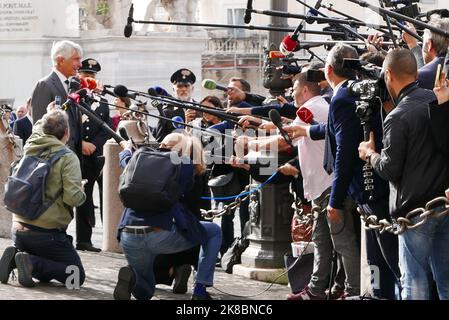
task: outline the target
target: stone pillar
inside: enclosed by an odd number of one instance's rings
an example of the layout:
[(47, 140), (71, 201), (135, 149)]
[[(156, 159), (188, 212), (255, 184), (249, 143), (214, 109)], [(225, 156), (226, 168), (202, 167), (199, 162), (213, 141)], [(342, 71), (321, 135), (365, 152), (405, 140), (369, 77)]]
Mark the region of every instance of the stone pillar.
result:
[(247, 238), (251, 241), (249, 246), (242, 255), (242, 266), (254, 268), (275, 269), (284, 267), (284, 254), (291, 251), (291, 221), (293, 214), (293, 210), (291, 206), (293, 202), (293, 196), (289, 193), (289, 183), (281, 184), (269, 184), (251, 196), (250, 207), (250, 236)]
[(122, 253), (122, 250), (116, 238), (117, 234), (117, 228), (124, 208), (118, 194), (118, 189), (119, 177), (122, 171), (122, 170), (119, 166), (119, 154), (122, 149), (115, 141), (111, 139), (105, 144), (104, 148), (105, 164), (103, 170), (103, 211), (104, 209), (103, 218), (103, 250), (106, 251)]
[(15, 138), (16, 147), (15, 149), (12, 143), (11, 144), (10, 136), (3, 133), (0, 136), (0, 150), (3, 150), (0, 153), (0, 238), (11, 238), (12, 213), (6, 209), (3, 202), (4, 190), (4, 186), (8, 177), (10, 173), (11, 164), (20, 157), (21, 153), (22, 145), (22, 140)]

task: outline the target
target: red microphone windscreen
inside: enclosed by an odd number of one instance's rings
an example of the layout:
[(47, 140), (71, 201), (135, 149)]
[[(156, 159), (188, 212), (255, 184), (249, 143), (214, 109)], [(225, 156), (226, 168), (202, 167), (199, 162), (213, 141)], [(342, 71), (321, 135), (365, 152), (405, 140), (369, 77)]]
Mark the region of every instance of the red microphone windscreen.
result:
[(305, 107), (302, 107), (297, 110), (297, 115), (299, 119), (308, 124), (312, 124), (314, 122), (313, 118), (314, 118), (313, 114), (309, 109)]
[(88, 77), (88, 78), (85, 79), (85, 80), (87, 84), (87, 88), (90, 90), (95, 90), (97, 87), (97, 81), (93, 78)]
[(285, 50), (289, 52), (293, 52), (295, 49), (298, 43), (298, 41), (293, 40), (290, 35), (286, 35), (282, 41), (282, 44)]

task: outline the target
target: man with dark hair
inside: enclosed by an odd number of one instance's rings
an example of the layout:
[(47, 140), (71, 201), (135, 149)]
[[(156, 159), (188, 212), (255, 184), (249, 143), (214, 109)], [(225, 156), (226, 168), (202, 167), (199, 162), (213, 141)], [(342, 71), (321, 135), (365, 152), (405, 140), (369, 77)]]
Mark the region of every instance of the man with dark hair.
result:
[[(410, 211), (423, 206), (429, 201), (443, 195), (448, 185), (449, 169), (446, 159), (438, 151), (435, 141), (432, 139), (428, 107), (436, 99), (433, 92), (419, 88), (416, 82), (418, 72), (415, 56), (408, 50), (394, 50), (387, 55), (384, 63), (385, 81), (391, 96), (396, 102), (396, 108), (385, 118), (383, 145), (381, 152), (375, 151), (375, 144), (380, 144), (380, 140), (371, 134), (370, 141), (361, 143), (359, 149), (360, 158), (370, 163), (378, 175), (390, 182), (391, 191), (390, 198), (390, 214), (395, 218), (402, 217)], [(424, 224), (412, 230), (407, 230), (399, 236), (399, 263), (402, 275), (402, 300), (428, 300), (430, 296), (430, 282), (432, 278), (436, 281), (440, 299), (449, 299), (449, 252), (447, 248), (449, 244), (449, 216), (445, 215), (438, 217), (432, 217)], [(412, 225), (422, 220), (419, 215), (411, 219)], [(443, 212), (444, 207), (434, 209)]]
[(11, 271), (17, 266), (18, 271), (18, 280), (21, 285), (27, 287), (35, 286), (34, 277), (44, 283), (55, 279), (64, 284), (71, 273), (67, 273), (67, 266), (76, 267), (79, 272), (79, 285), (83, 284), (85, 277), (84, 269), (79, 256), (72, 244), (72, 237), (66, 234), (66, 230), (73, 217), (73, 208), (82, 204), (86, 197), (82, 186), (80, 164), (77, 156), (65, 146), (69, 138), (69, 129), (68, 118), (65, 112), (60, 110), (55, 110), (43, 116), (43, 118), (34, 125), (32, 134), (25, 149), (25, 155), (43, 158), (49, 158), (62, 151), (67, 150), (52, 166), (48, 174), (45, 191), (45, 199), (54, 200), (53, 204), (36, 219), (30, 220), (19, 215), (13, 214), (13, 239), (15, 246), (6, 248), (0, 261), (0, 282), (7, 283)]

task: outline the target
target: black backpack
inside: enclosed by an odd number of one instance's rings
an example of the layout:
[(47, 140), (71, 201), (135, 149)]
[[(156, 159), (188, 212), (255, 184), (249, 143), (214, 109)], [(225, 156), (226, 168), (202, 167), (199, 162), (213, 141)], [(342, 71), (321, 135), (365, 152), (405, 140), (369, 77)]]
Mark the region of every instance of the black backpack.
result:
[(120, 177), (118, 189), (121, 201), (125, 207), (140, 211), (156, 214), (169, 211), (176, 202), (178, 202), (181, 196), (180, 176), (181, 164), (175, 164), (171, 159), (172, 152), (161, 152), (146, 148), (139, 148), (133, 155)]
[(8, 177), (5, 185), (4, 202), (6, 209), (27, 219), (34, 220), (43, 214), (56, 200), (62, 194), (62, 190), (56, 195), (54, 199), (45, 199), (46, 184), (49, 171), (53, 164), (66, 154), (71, 152), (69, 149), (65, 148), (56, 153), (48, 159), (41, 158), (40, 155), (36, 156), (25, 156), (13, 167), (12, 174)]

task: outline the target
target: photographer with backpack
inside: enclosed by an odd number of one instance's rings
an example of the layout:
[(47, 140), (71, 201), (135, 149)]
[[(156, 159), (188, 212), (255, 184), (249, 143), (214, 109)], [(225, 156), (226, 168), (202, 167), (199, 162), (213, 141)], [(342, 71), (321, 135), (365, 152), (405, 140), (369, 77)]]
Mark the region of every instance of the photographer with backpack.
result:
[(15, 246), (6, 248), (0, 261), (0, 282), (7, 283), (11, 271), (17, 266), (18, 271), (18, 280), (21, 285), (27, 287), (35, 286), (34, 277), (42, 282), (48, 282), (54, 279), (67, 285), (66, 281), (71, 276), (75, 286), (84, 284), (85, 274), (80, 258), (72, 244), (72, 237), (66, 234), (66, 230), (73, 217), (72, 209), (82, 204), (85, 200), (86, 196), (83, 190), (80, 163), (75, 153), (66, 147), (70, 134), (67, 114), (63, 111), (55, 110), (47, 114), (34, 125), (32, 134), (29, 138), (24, 148), (25, 153), (24, 157), (14, 169), (13, 175), (9, 177), (6, 186), (4, 202), (8, 210), (14, 212), (13, 219), (13, 239)]
[(131, 295), (140, 300), (151, 299), (155, 290), (155, 280), (153, 266), (156, 255), (180, 252), (201, 244), (197, 272), (192, 300), (207, 300), (212, 299), (205, 288), (213, 285), (214, 269), (222, 238), (220, 227), (214, 223), (201, 221), (187, 209), (186, 203), (200, 200), (201, 194), (190, 191), (196, 189), (195, 185), (201, 182), (201, 175), (206, 171), (201, 143), (195, 137), (173, 132), (164, 138), (158, 151), (141, 148), (133, 154), (132, 145), (129, 143), (125, 150), (120, 153), (120, 164), (125, 167), (119, 186), (119, 193), (125, 207), (118, 230), (118, 236), (129, 265), (120, 269), (114, 295), (115, 300), (129, 300)]

